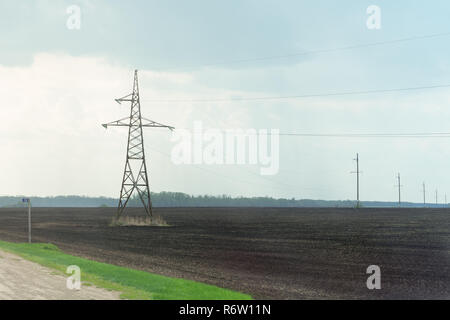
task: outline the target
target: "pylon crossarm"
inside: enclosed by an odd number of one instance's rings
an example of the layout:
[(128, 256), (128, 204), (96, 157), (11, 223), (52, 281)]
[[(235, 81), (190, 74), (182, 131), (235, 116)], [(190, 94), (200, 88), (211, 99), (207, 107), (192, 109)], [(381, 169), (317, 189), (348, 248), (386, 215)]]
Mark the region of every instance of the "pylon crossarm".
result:
[(175, 129), (174, 127), (162, 124), (146, 118), (142, 117), (142, 126), (145, 127), (156, 127), (167, 128), (172, 131)]
[[(175, 129), (174, 127), (162, 124), (142, 117), (142, 127), (154, 127), (167, 128), (172, 131)], [(130, 119), (131, 118), (128, 117), (121, 119), (104, 124), (101, 125), (106, 128), (109, 126), (130, 126)]]
[(116, 102), (120, 104), (121, 104), (121, 102), (133, 101), (132, 100), (134, 99), (130, 98), (131, 96), (132, 98), (133, 94), (132, 92), (131, 94), (129, 94), (121, 98), (115, 99)]
[(125, 118), (110, 122), (111, 123), (102, 124), (103, 127), (106, 128), (109, 126), (129, 126), (129, 117), (127, 117)]

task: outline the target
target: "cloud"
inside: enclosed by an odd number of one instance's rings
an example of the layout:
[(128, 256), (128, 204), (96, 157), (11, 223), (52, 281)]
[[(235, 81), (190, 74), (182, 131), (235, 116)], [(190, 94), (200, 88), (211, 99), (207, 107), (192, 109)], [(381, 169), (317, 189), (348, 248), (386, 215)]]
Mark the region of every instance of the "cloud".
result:
[[(42, 53), (35, 55), (31, 65), (22, 67), (0, 66), (0, 94), (4, 97), (0, 113), (3, 124), (0, 128), (0, 137), (2, 153), (0, 164), (4, 169), (3, 178), (11, 183), (0, 185), (0, 194), (25, 194), (44, 195), (67, 194), (116, 195), (120, 182), (126, 143), (126, 130), (119, 128), (104, 130), (101, 124), (128, 116), (129, 110), (127, 105), (117, 105), (113, 99), (131, 93), (133, 70), (97, 57)], [(182, 103), (169, 105), (154, 103), (144, 101), (164, 96), (174, 99), (191, 96), (195, 94), (227, 96), (241, 92), (207, 88), (195, 82), (195, 78), (189, 73), (172, 73), (141, 70), (139, 74), (143, 116), (153, 120), (180, 127), (190, 127), (194, 120), (201, 120), (212, 126), (236, 127), (245, 126), (246, 115), (236, 106), (228, 104), (211, 105)], [(155, 190), (182, 188), (186, 185), (191, 185), (191, 179), (211, 175), (207, 170), (185, 174), (171, 175), (172, 165), (167, 157), (150, 156), (152, 181), (163, 180), (165, 184)], [(145, 141), (149, 146), (148, 154), (156, 147), (168, 154), (170, 150), (169, 139), (171, 134), (157, 130), (146, 133)], [(206, 192), (211, 191), (199, 183), (191, 192)], [(220, 193), (221, 188), (219, 183), (215, 192)], [(175, 168), (179, 172), (183, 172), (183, 168)], [(212, 123), (213, 118), (220, 119)]]
[[(113, 99), (131, 93), (133, 72), (129, 67), (95, 56), (76, 56), (60, 53), (42, 53), (34, 56), (32, 65), (17, 67), (0, 65), (0, 92), (2, 99), (0, 110), (1, 177), (0, 194), (18, 194), (41, 195), (74, 194), (117, 196), (119, 191), (125, 153), (127, 131), (123, 128), (102, 129), (101, 124), (128, 116), (130, 106), (116, 104)], [(354, 177), (349, 174), (354, 165), (352, 159), (357, 151), (361, 155), (363, 199), (378, 199), (395, 200), (395, 193), (392, 189), (396, 172), (400, 171), (408, 184), (405, 188), (405, 200), (420, 200), (419, 185), (424, 180), (442, 189), (446, 187), (447, 160), (449, 153), (445, 139), (391, 140), (360, 139), (281, 138), (280, 174), (267, 179), (259, 177), (257, 166), (176, 166), (170, 162), (171, 141), (168, 130), (146, 130), (145, 139), (152, 191), (171, 190), (197, 194), (268, 195), (278, 197), (354, 199)], [(319, 133), (448, 131), (449, 100), (445, 90), (432, 90), (403, 94), (369, 95), (260, 102), (186, 102), (168, 103), (154, 101), (160, 99), (226, 98), (236, 96), (274, 96), (274, 91), (255, 91), (227, 85), (233, 78), (248, 81), (262, 77), (269, 78), (284, 68), (263, 72), (248, 69), (228, 71), (213, 68), (199, 72), (162, 72), (150, 70), (139, 70), (143, 115), (150, 119), (180, 128), (191, 128), (194, 121), (201, 120), (206, 128), (274, 128), (286, 132), (314, 132)], [(293, 87), (299, 81), (296, 72), (285, 72), (285, 81)], [(215, 82), (225, 78), (229, 79), (220, 85)], [(307, 70), (311, 65), (305, 64), (301, 67)]]

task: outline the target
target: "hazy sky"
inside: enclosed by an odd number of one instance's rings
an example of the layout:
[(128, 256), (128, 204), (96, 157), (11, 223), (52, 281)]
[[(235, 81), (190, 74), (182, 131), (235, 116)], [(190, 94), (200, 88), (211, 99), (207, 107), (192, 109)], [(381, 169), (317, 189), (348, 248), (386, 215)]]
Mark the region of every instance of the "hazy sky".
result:
[[(201, 121), (205, 127), (221, 129), (236, 128), (278, 129), (282, 132), (315, 133), (383, 133), (450, 132), (450, 88), (343, 96), (323, 96), (288, 100), (155, 102), (150, 100), (185, 100), (320, 94), (338, 92), (375, 90), (450, 84), (450, 35), (343, 50), (326, 50), (343, 47), (450, 32), (448, 1), (237, 1), (179, 1), (21, 1), (5, 0), (0, 3), (0, 182), (0, 195), (57, 195), (64, 194), (118, 196), (124, 166), (127, 132), (125, 128), (103, 128), (100, 124), (128, 116), (130, 106), (116, 104), (113, 100), (131, 92), (133, 69), (139, 69), (142, 111), (145, 117), (180, 128), (192, 128), (194, 121)], [(256, 165), (174, 165), (169, 157), (173, 144), (170, 131), (146, 128), (145, 143), (152, 191), (178, 191), (194, 194), (263, 195), (292, 198), (355, 199), (354, 157), (358, 151), (361, 159), (361, 200), (397, 200), (395, 175), (401, 172), (404, 201), (422, 201), (421, 186), (424, 180), (427, 185), (429, 201), (434, 201), (434, 190), (438, 189), (441, 202), (446, 191), (450, 194), (449, 175), (450, 138), (350, 138), (280, 137), (280, 167), (278, 175), (262, 177)], [(369, 30), (366, 26), (368, 5), (378, 5), (381, 9), (381, 30)], [(81, 30), (68, 30), (66, 8), (75, 4), (81, 8)], [(304, 52), (317, 51), (311, 54), (272, 59), (255, 59)]]

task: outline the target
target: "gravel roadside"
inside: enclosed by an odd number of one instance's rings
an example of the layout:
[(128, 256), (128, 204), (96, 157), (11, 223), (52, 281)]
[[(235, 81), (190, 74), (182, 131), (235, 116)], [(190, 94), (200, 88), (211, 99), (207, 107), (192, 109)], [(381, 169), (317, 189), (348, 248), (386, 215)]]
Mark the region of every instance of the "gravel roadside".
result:
[(0, 250), (0, 300), (112, 300), (119, 299), (120, 292), (115, 291), (111, 291), (93, 286), (82, 285), (80, 290), (71, 290), (66, 287), (66, 277), (57, 273), (51, 269), (42, 266), (38, 264), (24, 259), (16, 255)]

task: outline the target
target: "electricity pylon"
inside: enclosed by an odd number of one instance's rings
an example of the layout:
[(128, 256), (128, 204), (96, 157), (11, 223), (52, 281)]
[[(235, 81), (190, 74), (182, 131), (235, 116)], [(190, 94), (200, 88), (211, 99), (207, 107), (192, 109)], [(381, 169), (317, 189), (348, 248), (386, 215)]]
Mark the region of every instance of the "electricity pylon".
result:
[(174, 127), (161, 124), (145, 118), (141, 116), (141, 111), (139, 94), (138, 77), (137, 70), (135, 70), (134, 77), (133, 92), (121, 98), (114, 100), (118, 103), (125, 102), (131, 102), (131, 107), (130, 116), (119, 120), (101, 125), (106, 128), (109, 126), (124, 126), (129, 127), (128, 138), (127, 153), (117, 214), (117, 219), (121, 216), (126, 206), (134, 191), (136, 190), (148, 216), (152, 216), (152, 207), (149, 184), (148, 173), (145, 158), (143, 132), (143, 127), (150, 127), (167, 128), (173, 131)]

